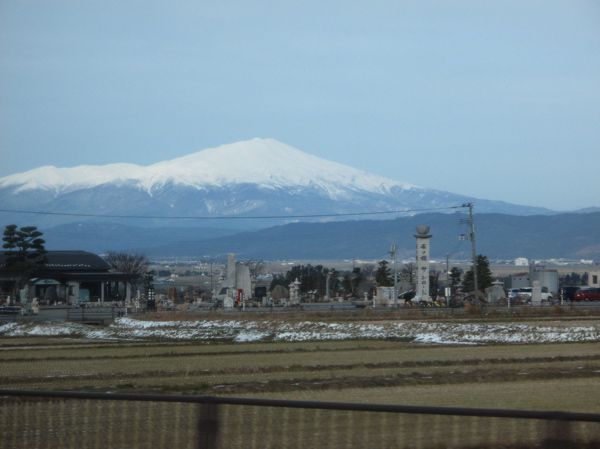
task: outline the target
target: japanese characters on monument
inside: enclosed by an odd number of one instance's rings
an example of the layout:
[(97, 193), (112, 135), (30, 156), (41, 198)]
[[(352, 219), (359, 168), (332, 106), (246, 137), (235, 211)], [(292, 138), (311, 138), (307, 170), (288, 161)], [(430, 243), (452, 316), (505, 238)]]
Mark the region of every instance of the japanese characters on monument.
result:
[(416, 267), (417, 271), (416, 276), (417, 280), (416, 291), (416, 297), (417, 301), (430, 301), (429, 292), (429, 264), (430, 244), (431, 234), (429, 234), (430, 229), (429, 226), (422, 225), (417, 227), (417, 234), (415, 234), (416, 242)]

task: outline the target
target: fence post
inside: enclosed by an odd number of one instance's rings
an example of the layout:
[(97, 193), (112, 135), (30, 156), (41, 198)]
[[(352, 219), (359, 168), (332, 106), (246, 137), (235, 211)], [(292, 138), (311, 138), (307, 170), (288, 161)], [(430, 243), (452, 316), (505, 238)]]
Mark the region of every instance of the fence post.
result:
[(218, 413), (218, 405), (215, 403), (204, 403), (199, 404), (198, 421), (198, 442), (197, 449), (218, 449), (219, 418)]

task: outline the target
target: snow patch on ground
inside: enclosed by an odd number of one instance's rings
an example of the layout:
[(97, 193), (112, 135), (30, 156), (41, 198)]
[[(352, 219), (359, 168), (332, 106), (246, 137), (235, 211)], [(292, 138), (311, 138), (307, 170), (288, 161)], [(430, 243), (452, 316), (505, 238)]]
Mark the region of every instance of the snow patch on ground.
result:
[(264, 332), (253, 331), (243, 330), (233, 339), (237, 342), (252, 342), (259, 341), (263, 340), (269, 336), (269, 334)]
[(147, 340), (198, 340), (202, 341), (223, 340), (242, 342), (269, 341), (314, 341), (368, 339), (395, 339), (412, 340), (418, 343), (453, 344), (534, 343), (600, 341), (600, 322), (584, 326), (561, 322), (555, 325), (534, 323), (470, 323), (406, 321), (373, 323), (302, 321), (304, 322), (233, 320), (146, 321), (123, 317), (106, 327), (89, 326), (76, 323), (29, 323), (13, 322), (0, 324), (0, 336), (69, 336), (92, 339)]

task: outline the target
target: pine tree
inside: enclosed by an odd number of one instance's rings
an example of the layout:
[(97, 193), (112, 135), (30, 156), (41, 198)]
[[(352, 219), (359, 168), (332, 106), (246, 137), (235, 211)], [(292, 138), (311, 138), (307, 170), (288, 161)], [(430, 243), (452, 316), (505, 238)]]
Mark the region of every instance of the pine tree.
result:
[(45, 240), (40, 237), (44, 234), (34, 226), (28, 226), (19, 228), (16, 224), (6, 225), (3, 235), (3, 246), (6, 258), (6, 263), (8, 268), (14, 267), (19, 269), (28, 264), (43, 264), (45, 261)]
[(340, 285), (339, 274), (335, 268), (330, 268), (327, 274), (328, 275), (330, 280), (329, 287), (329, 294), (333, 296), (337, 296), (337, 294), (340, 289)]
[(6, 226), (3, 233), (3, 246), (5, 258), (5, 269), (13, 273), (17, 281), (14, 286), (15, 293), (26, 284), (27, 280), (34, 276), (37, 271), (46, 263), (46, 257), (45, 240), (41, 238), (43, 234), (34, 226), (17, 227), (19, 226), (12, 224)]
[(364, 276), (359, 267), (355, 267), (352, 271), (344, 274), (342, 282), (342, 287), (345, 293), (356, 297), (358, 285), (364, 280)]
[(286, 279), (286, 275), (274, 275), (271, 282), (269, 289), (274, 290), (276, 286), (282, 286), (286, 288), (287, 288), (289, 284)]
[[(271, 283), (271, 289), (275, 288), (278, 284), (288, 288), (291, 283), (298, 279), (301, 283), (300, 288), (300, 292), (304, 294), (311, 291), (316, 291), (320, 296), (324, 295), (326, 283), (327, 271), (322, 265), (313, 266), (310, 264), (305, 265), (297, 265), (292, 267), (285, 275), (275, 276)], [(337, 276), (337, 273), (333, 273)]]
[[(482, 291), (491, 286), (492, 284), (492, 275), (491, 271), (489, 267), (489, 262), (486, 256), (478, 255), (477, 258), (477, 262), (476, 266), (477, 270), (478, 286), (478, 290)], [(473, 273), (472, 268), (465, 273), (463, 284), (463, 290), (466, 292), (470, 292), (474, 290), (474, 284)]]
[(456, 295), (458, 288), (459, 287), (461, 283), (462, 271), (460, 268), (456, 267), (452, 267), (449, 274), (450, 280), (451, 295), (453, 296)]
[(385, 260), (381, 260), (378, 264), (378, 269), (376, 270), (375, 277), (378, 286), (392, 286), (393, 282), (391, 270), (388, 266), (388, 262)]
[(441, 272), (436, 270), (432, 270), (429, 274), (429, 287), (430, 285), (429, 293), (430, 297), (435, 298), (437, 297), (440, 292), (440, 276)]

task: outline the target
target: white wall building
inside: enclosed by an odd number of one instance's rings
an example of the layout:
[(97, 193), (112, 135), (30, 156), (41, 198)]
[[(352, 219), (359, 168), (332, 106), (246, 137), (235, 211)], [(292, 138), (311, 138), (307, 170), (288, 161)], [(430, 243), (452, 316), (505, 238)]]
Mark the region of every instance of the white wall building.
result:
[(593, 272), (588, 272), (588, 280), (587, 285), (591, 287), (600, 287), (600, 271), (591, 271)]

